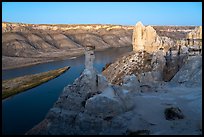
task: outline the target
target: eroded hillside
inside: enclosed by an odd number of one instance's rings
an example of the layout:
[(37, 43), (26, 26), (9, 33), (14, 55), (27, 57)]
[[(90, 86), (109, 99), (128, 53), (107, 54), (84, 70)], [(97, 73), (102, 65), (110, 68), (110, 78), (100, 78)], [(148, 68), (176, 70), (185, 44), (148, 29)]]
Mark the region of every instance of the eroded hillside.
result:
[[(3, 69), (11, 68), (33, 64), (50, 61), (57, 60), (73, 56), (80, 55), (84, 53), (84, 46), (88, 44), (96, 46), (96, 51), (113, 47), (119, 47), (132, 46), (132, 38), (133, 26), (112, 25), (90, 24), (76, 24), (72, 25), (60, 24), (32, 24), (14, 23), (2, 22), (2, 41)], [(194, 29), (196, 27), (185, 27), (177, 26), (173, 27), (165, 26), (153, 26), (159, 35), (170, 37), (176, 39), (183, 38), (186, 33)]]

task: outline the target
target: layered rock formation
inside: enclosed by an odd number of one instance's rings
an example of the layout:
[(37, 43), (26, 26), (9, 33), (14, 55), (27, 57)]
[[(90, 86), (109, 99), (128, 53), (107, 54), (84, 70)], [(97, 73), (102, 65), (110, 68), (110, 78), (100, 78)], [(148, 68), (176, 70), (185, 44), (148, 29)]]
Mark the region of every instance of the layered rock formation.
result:
[[(86, 40), (89, 39), (89, 43), (95, 46), (96, 50), (100, 50), (105, 49), (112, 47), (120, 47), (131, 46), (131, 41), (132, 31), (129, 26), (111, 25), (43, 25), (12, 23), (2, 23), (2, 46), (3, 64), (3, 68), (12, 68), (17, 66), (21, 66), (40, 62), (44, 62), (63, 59), (68, 58), (74, 56), (81, 55), (84, 53), (83, 49), (86, 44)], [(8, 62), (12, 59), (12, 63)]]
[(172, 38), (170, 39), (176, 40), (185, 39), (187, 34), (192, 31), (197, 27), (193, 26), (152, 26), (156, 31), (159, 36), (161, 37), (165, 36), (164, 37)]
[[(16, 23), (2, 22), (2, 43), (3, 65), (2, 64), (3, 69), (13, 68), (27, 65), (45, 62), (63, 59), (83, 54), (83, 48), (85, 44), (86, 46), (85, 40), (90, 38), (90, 43), (96, 46), (96, 50), (106, 49), (110, 47), (117, 47), (132, 46), (132, 34), (134, 26), (111, 25), (91, 24), (76, 24), (72, 25), (60, 24), (34, 24)], [(165, 52), (168, 48), (168, 45), (173, 42), (169, 39), (173, 39), (172, 40), (185, 38), (187, 33), (191, 31), (196, 28), (193, 26), (152, 26), (156, 31), (158, 35), (165, 45), (163, 45)], [(151, 34), (152, 27), (144, 27), (147, 28), (147, 33), (146, 37), (152, 37), (154, 33)], [(145, 48), (151, 50), (151, 43)]]
[(80, 30), (78, 29), (85, 30), (94, 30), (107, 29), (105, 30), (109, 31), (113, 29), (133, 29), (133, 27), (131, 26), (113, 25), (109, 24), (105, 25), (107, 24), (100, 25), (102, 24), (72, 24), (74, 25), (68, 24), (34, 24), (16, 23), (2, 22), (2, 32), (8, 32), (12, 31), (14, 32), (26, 30), (28, 31), (33, 30), (55, 30), (53, 31), (60, 30), (64, 31), (71, 30)]

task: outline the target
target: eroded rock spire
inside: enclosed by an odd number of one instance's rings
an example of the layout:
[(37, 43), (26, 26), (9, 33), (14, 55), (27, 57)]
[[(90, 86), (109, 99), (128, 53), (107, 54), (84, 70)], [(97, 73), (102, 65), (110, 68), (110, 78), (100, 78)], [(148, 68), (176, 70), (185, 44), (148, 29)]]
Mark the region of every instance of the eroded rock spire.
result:
[(133, 51), (146, 51), (150, 53), (151, 53), (160, 49), (166, 47), (165, 49), (168, 49), (169, 45), (170, 44), (164, 43), (161, 37), (157, 35), (156, 31), (152, 26), (148, 26), (146, 27), (140, 22), (138, 22), (135, 26), (133, 30), (132, 42), (133, 46)]
[(85, 69), (89, 69), (87, 70), (93, 71), (94, 69), (93, 64), (95, 57), (94, 52), (95, 46), (93, 46), (89, 44), (88, 43), (85, 47)]

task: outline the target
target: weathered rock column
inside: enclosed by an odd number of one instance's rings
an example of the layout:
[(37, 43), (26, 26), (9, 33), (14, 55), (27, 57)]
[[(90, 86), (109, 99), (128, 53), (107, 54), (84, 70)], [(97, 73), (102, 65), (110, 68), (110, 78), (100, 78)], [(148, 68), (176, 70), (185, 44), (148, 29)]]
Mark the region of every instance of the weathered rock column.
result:
[(153, 53), (155, 51), (160, 50), (158, 49), (162, 48), (166, 51), (170, 46), (172, 42), (169, 38), (165, 37), (160, 37), (159, 34), (158, 36), (156, 31), (152, 26), (148, 26), (146, 27), (140, 22), (138, 22), (135, 26), (133, 30), (132, 41), (133, 47), (133, 51), (137, 52), (141, 51), (145, 51), (149, 53)]
[(94, 53), (95, 47), (96, 46), (87, 45), (85, 47), (85, 69), (87, 69), (91, 71), (92, 73), (94, 70), (93, 64), (95, 57)]
[(133, 33), (133, 39), (132, 37), (133, 41), (132, 39), (133, 47), (133, 51), (143, 51), (144, 49), (144, 43), (143, 36), (143, 32), (145, 28), (141, 22), (138, 22), (134, 28)]
[(91, 89), (89, 91), (93, 92), (92, 93), (96, 92), (97, 88), (97, 75), (93, 65), (95, 57), (94, 52), (95, 48), (96, 47), (89, 44), (86, 44), (85, 49), (85, 69), (83, 73), (87, 76), (87, 80)]
[(202, 26), (198, 26), (200, 27), (196, 27), (193, 31), (189, 32), (186, 36), (186, 38), (190, 40), (189, 46), (190, 44), (190, 46), (194, 46), (194, 44), (199, 44), (195, 41), (198, 39), (201, 39), (202, 41)]

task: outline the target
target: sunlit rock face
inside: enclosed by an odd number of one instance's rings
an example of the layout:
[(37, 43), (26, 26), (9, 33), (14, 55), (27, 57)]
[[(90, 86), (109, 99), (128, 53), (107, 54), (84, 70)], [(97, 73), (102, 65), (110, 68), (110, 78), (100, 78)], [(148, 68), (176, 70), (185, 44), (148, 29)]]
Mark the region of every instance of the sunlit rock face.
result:
[(201, 48), (202, 50), (202, 26), (198, 26), (200, 27), (197, 27), (192, 31), (186, 35), (186, 37), (188, 40), (188, 45), (192, 47), (190, 48)]
[[(147, 80), (145, 82), (160, 81), (164, 80), (163, 79), (163, 71), (164, 67), (166, 64), (166, 60), (164, 56), (172, 44), (172, 42), (169, 38), (165, 37), (159, 37), (153, 27), (149, 26), (145, 27), (141, 22), (138, 22), (135, 27), (133, 33), (133, 52), (126, 55), (110, 65), (103, 71), (103, 73), (107, 78), (110, 83), (115, 84), (122, 84), (122, 79), (126, 76), (124, 75), (129, 75), (133, 74), (137, 76), (138, 76), (139, 81), (142, 81)], [(147, 72), (147, 75), (144, 74)]]
[(150, 54), (144, 51), (140, 51), (142, 52), (132, 52), (126, 55), (121, 58), (120, 58), (110, 65), (102, 72), (104, 76), (106, 76), (107, 79), (110, 83), (115, 84), (119, 84), (119, 85), (123, 83), (123, 78), (127, 75), (135, 74), (136, 76), (140, 73), (150, 71), (152, 70), (151, 63), (151, 58), (152, 58)]
[(145, 27), (141, 22), (138, 22), (135, 27), (133, 33), (132, 46), (133, 44), (133, 52), (128, 54), (117, 60), (106, 68), (103, 72), (109, 82), (113, 84), (122, 84), (122, 79), (127, 75), (135, 74), (138, 78), (140, 82), (145, 83), (157, 83), (160, 81), (170, 81), (183, 65), (189, 53), (189, 47), (185, 46), (185, 40), (181, 41), (175, 41), (168, 37), (158, 36), (156, 32), (153, 27), (149, 26)]
[(194, 29), (194, 30), (187, 34), (187, 38), (190, 39), (202, 39), (202, 26), (200, 26)]
[(152, 26), (148, 26), (146, 27), (140, 22), (138, 22), (135, 26), (133, 30), (132, 42), (133, 46), (133, 51), (136, 51), (134, 52), (145, 50), (147, 52), (151, 53), (162, 48), (167, 51), (172, 42), (169, 38), (165, 37), (159, 37), (156, 32), (156, 31)]
[(132, 37), (133, 41), (132, 44), (133, 42), (133, 50), (136, 51), (144, 50), (144, 43), (145, 45), (143, 33), (145, 29), (145, 28), (141, 22), (138, 22), (133, 30), (133, 39)]

